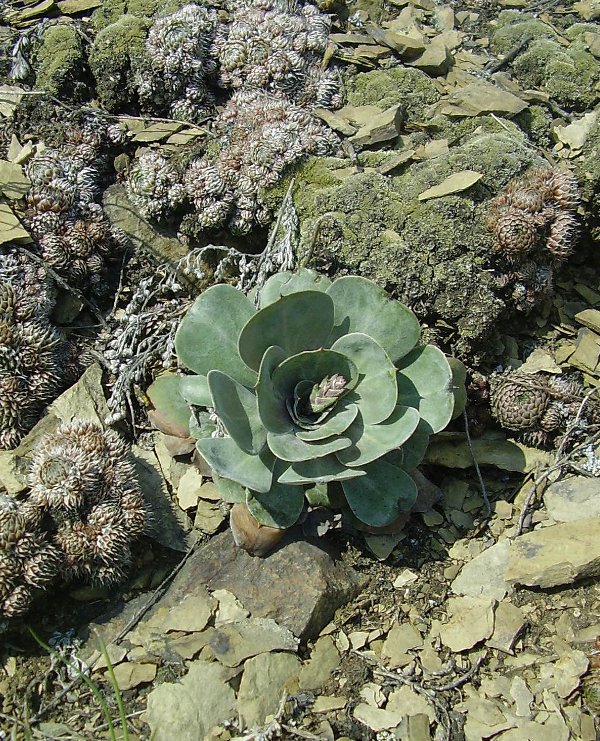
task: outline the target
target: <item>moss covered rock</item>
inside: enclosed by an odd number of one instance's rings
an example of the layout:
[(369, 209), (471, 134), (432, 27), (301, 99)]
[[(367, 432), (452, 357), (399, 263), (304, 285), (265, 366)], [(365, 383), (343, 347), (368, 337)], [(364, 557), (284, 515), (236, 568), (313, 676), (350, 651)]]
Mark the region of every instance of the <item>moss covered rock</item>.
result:
[(165, 15), (173, 12), (188, 4), (190, 0), (103, 0), (102, 6), (95, 11), (92, 16), (92, 23), (95, 29), (99, 31), (116, 22), (124, 15), (130, 15), (140, 18), (152, 18), (158, 15)]
[(377, 70), (370, 72), (360, 73), (349, 80), (347, 86), (347, 101), (352, 106), (375, 105), (382, 109), (386, 109), (399, 103), (403, 106), (406, 120), (422, 120), (425, 116), (425, 112), (429, 106), (439, 101), (440, 95), (432, 79), (419, 70), (401, 67), (396, 67), (386, 70)]
[(572, 40), (571, 46), (565, 48), (557, 31), (550, 25), (530, 15), (517, 11), (503, 11), (499, 16), (490, 37), (491, 48), (497, 54), (505, 54), (529, 39), (510, 66), (524, 88), (538, 88), (546, 91), (559, 106), (572, 110), (581, 111), (594, 106), (599, 97), (595, 87), (600, 79), (600, 63), (586, 50), (585, 33), (590, 30), (590, 24), (572, 24), (562, 35)]
[(548, 93), (552, 99), (562, 107), (578, 111), (582, 111), (594, 106), (600, 97), (596, 86), (600, 80), (600, 62), (576, 41), (566, 49), (558, 43), (549, 39), (539, 39), (531, 43), (525, 52), (519, 55), (513, 63), (512, 67), (522, 86), (526, 88), (540, 88)]
[(543, 148), (549, 149), (553, 146), (552, 130), (553, 119), (547, 108), (537, 105), (531, 105), (512, 119), (528, 136), (531, 141)]
[[(369, 277), (406, 303), (456, 352), (472, 358), (475, 353), (485, 354), (500, 319), (513, 309), (508, 292), (498, 284), (499, 268), (486, 222), (490, 199), (498, 193), (508, 181), (529, 167), (544, 164), (517, 126), (503, 121), (510, 131), (503, 130), (496, 121), (493, 131), (490, 118), (488, 131), (481, 127), (444, 156), (411, 165), (400, 175), (386, 176), (368, 167), (363, 171), (351, 170), (339, 160), (311, 160), (296, 170), (295, 202), (300, 218), (300, 254), (310, 254), (312, 263), (334, 274), (356, 273)], [(465, 169), (475, 170), (483, 174), (482, 180), (463, 193), (424, 201), (418, 199), (419, 194), (452, 174)], [(285, 193), (286, 183), (279, 188)]]
[(33, 63), (36, 77), (35, 84), (37, 88), (42, 89), (55, 96), (66, 97), (79, 97), (86, 88), (85, 81), (87, 69), (82, 39), (75, 27), (69, 24), (61, 24), (48, 27), (43, 35), (42, 42), (36, 53)]
[(500, 13), (495, 23), (495, 27), (490, 36), (490, 45), (495, 54), (506, 54), (529, 37), (533, 40), (538, 39), (545, 39), (558, 40), (558, 34), (552, 26), (538, 19), (531, 15), (525, 14), (521, 11), (509, 10)]
[(98, 33), (92, 45), (89, 55), (89, 65), (96, 82), (96, 92), (101, 103), (108, 111), (116, 111), (129, 103), (135, 90), (133, 69), (134, 71), (144, 55), (145, 39), (151, 23), (151, 19), (127, 14)]
[(587, 137), (581, 155), (573, 160), (574, 169), (580, 184), (582, 199), (585, 205), (585, 213), (586, 225), (590, 235), (595, 240), (600, 240), (600, 114)]

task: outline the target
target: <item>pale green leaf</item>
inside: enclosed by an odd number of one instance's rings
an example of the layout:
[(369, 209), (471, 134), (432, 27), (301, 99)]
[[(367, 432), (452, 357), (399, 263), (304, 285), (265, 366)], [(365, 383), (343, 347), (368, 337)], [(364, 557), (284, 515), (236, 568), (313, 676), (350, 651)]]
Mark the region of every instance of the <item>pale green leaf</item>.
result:
[(207, 376), (208, 384), (216, 413), (228, 433), (235, 441), (239, 447), (247, 453), (256, 455), (260, 452), (266, 443), (267, 435), (258, 413), (257, 399), (254, 390), (250, 390), (226, 374), (221, 371), (210, 371)]
[(337, 340), (332, 347), (332, 351), (337, 351), (352, 361), (358, 369), (359, 374), (359, 380), (353, 393), (349, 395), (348, 400), (357, 404), (363, 421), (365, 425), (377, 424), (388, 418), (394, 410), (397, 401), (396, 370), (388, 355), (381, 346), (372, 337), (359, 332), (345, 335)]
[(352, 403), (346, 403), (346, 399), (343, 399), (326, 419), (313, 430), (296, 430), (297, 437), (308, 442), (313, 441), (321, 440), (331, 436), (343, 433), (352, 424), (358, 413), (358, 407)]
[(264, 426), (269, 432), (280, 433), (291, 430), (293, 426), (287, 409), (284, 397), (276, 391), (271, 377), (274, 371), (286, 356), (283, 349), (276, 345), (267, 348), (263, 356), (259, 370), (258, 381), (256, 388), (259, 415)]
[(429, 425), (429, 433), (435, 433), (444, 429), (452, 417), (454, 402), (452, 374), (447, 358), (437, 347), (430, 345), (417, 348), (404, 358), (399, 366), (397, 375), (398, 395), (398, 403), (418, 408), (421, 418)]
[(184, 376), (180, 376), (181, 393), (184, 399), (191, 405), (211, 407), (213, 402), (208, 385), (207, 377), (202, 375), (188, 375)]
[(327, 457), (292, 464), (278, 479), (279, 483), (298, 484), (323, 484), (335, 481), (341, 481), (358, 477), (365, 475), (366, 471), (355, 468), (349, 468), (339, 462), (335, 454)]
[(239, 336), (239, 353), (244, 362), (253, 369), (258, 370), (263, 356), (268, 347), (278, 345), (290, 356), (302, 351), (318, 349), (323, 346), (333, 327), (333, 302), (326, 293), (314, 290), (290, 294), (267, 306), (256, 313), (247, 321)]
[(322, 441), (309, 443), (304, 441), (297, 437), (293, 431), (279, 434), (269, 432), (267, 435), (267, 444), (271, 451), (277, 458), (290, 462), (294, 462), (305, 461), (320, 458), (344, 449), (351, 444), (351, 439), (344, 437), (336, 437)]
[(259, 306), (261, 309), (276, 301), (283, 296), (300, 291), (315, 290), (326, 292), (331, 283), (330, 279), (311, 270), (302, 267), (298, 272), (285, 271), (275, 274), (268, 279), (260, 291), (259, 300)]
[(245, 386), (253, 386), (257, 378), (256, 373), (245, 364), (238, 351), (238, 338), (242, 328), (255, 313), (254, 307), (244, 294), (227, 284), (219, 284), (209, 288), (199, 296), (184, 317), (176, 333), (175, 346), (179, 360), (193, 371), (206, 376), (210, 370), (220, 370), (230, 375)]
[(349, 505), (352, 511), (357, 518), (366, 524), (373, 527), (383, 527), (391, 524), (404, 512), (409, 511), (416, 499), (417, 489), (415, 482), (405, 471), (383, 460), (376, 460), (364, 468), (366, 475), (358, 479), (343, 481), (342, 486)]
[(272, 455), (268, 452), (263, 451), (260, 455), (250, 455), (241, 450), (232, 438), (205, 438), (197, 441), (197, 448), (210, 466), (221, 476), (232, 480), (245, 487), (264, 493), (270, 490), (273, 478), (272, 472), (275, 461)]
[[(291, 527), (296, 523), (304, 508), (304, 487), (282, 484), (275, 481), (268, 493), (262, 493), (248, 491), (246, 503), (250, 512), (258, 522), (265, 526), (283, 529)], [(277, 477), (277, 469), (274, 476)]]
[(329, 340), (330, 345), (345, 334), (358, 332), (363, 333), (374, 339), (387, 353), (391, 361), (395, 363), (412, 349), (417, 343), (420, 333), (418, 320), (410, 309), (397, 301), (391, 300), (381, 288), (368, 279), (356, 276), (344, 276), (334, 281), (327, 291), (333, 300), (335, 307), (335, 325)]
[(380, 424), (366, 426), (360, 417), (347, 430), (346, 435), (352, 439), (353, 445), (341, 451), (337, 456), (342, 463), (349, 466), (362, 466), (379, 458), (394, 448), (398, 448), (408, 440), (417, 428), (420, 418), (418, 411), (412, 407), (398, 406), (389, 418)]

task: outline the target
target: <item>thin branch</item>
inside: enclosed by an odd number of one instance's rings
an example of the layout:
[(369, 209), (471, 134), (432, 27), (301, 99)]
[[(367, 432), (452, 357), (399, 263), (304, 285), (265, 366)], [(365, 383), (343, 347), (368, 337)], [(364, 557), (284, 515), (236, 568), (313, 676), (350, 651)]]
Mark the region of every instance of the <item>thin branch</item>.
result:
[(478, 478), (482, 495), (486, 508), (486, 517), (489, 518), (491, 514), (491, 506), (483, 478), (477, 461), (475, 455), (470, 434), (468, 419), (466, 410), (463, 410), (463, 416), (467, 443), (474, 465)]
[(569, 427), (560, 445), (555, 463), (544, 470), (540, 475), (535, 478), (522, 506), (517, 526), (516, 535), (520, 535), (525, 528), (525, 522), (530, 510), (539, 486), (547, 481), (551, 474), (573, 464), (578, 454), (583, 452), (600, 439), (600, 430), (598, 429), (592, 434), (568, 452), (566, 450), (568, 444), (575, 433), (581, 430), (581, 420), (585, 406), (591, 396), (599, 390), (595, 388), (586, 394), (580, 405), (574, 422)]
[(511, 62), (517, 57), (519, 53), (527, 47), (533, 38), (532, 34), (526, 34), (503, 58), (494, 62), (488, 62), (484, 68), (484, 72), (491, 74), (498, 71)]

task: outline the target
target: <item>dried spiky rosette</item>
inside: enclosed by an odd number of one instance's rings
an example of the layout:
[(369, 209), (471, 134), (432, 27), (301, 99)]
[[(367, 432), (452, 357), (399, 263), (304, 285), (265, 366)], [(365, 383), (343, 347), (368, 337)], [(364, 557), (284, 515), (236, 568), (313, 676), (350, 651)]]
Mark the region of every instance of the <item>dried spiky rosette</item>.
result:
[[(490, 403), (493, 416), (502, 427), (518, 434), (529, 445), (546, 447), (562, 433), (564, 433), (569, 422), (575, 419), (580, 410), (584, 397), (584, 388), (576, 375), (553, 375), (542, 372), (530, 373), (508, 370), (503, 373), (490, 376)], [(581, 418), (595, 424), (600, 420), (600, 406), (592, 400), (588, 400), (581, 412)]]
[(577, 181), (569, 171), (547, 168), (540, 168), (529, 171), (521, 178), (511, 181), (503, 192), (492, 202), (488, 218), (488, 227), (495, 237), (496, 249), (509, 262), (520, 261), (537, 250), (542, 256), (546, 250), (555, 262), (563, 261), (572, 253), (578, 236), (578, 224), (575, 212), (580, 201)]
[(200, 121), (213, 110), (214, 96), (207, 84), (207, 78), (215, 71), (216, 65), (210, 49), (219, 18), (215, 9), (199, 4), (188, 4), (174, 13), (157, 19), (149, 32), (146, 42), (146, 57), (137, 76), (137, 82), (141, 103), (148, 109), (168, 112), (174, 118), (195, 122)]
[(58, 575), (62, 560), (61, 552), (50, 543), (28, 518), (15, 500), (0, 492), (0, 616), (13, 617), (24, 614), (28, 610), (37, 591), (47, 588)]
[(289, 99), (307, 106), (338, 107), (342, 99), (339, 80), (329, 71), (322, 69), (322, 61), (328, 42), (331, 17), (320, 12), (313, 4), (298, 5), (277, 0), (256, 0), (246, 3), (231, 3), (232, 11), (230, 22), (218, 26), (212, 50), (219, 63), (220, 82), (225, 87), (248, 90), (257, 89), (283, 94)]
[(30, 495), (24, 507), (33, 519), (35, 514), (51, 530), (53, 542), (63, 554), (63, 574), (65, 578), (83, 578), (97, 584), (105, 585), (121, 581), (125, 576), (131, 560), (131, 545), (143, 532), (146, 520), (145, 506), (126, 444), (114, 431), (102, 429), (94, 423), (79, 420), (61, 426), (57, 432), (42, 439), (32, 458), (29, 475)]
[(166, 216), (181, 204), (185, 196), (180, 174), (164, 155), (157, 151), (152, 150), (142, 154), (131, 169), (126, 184), (127, 194), (133, 205), (137, 207), (143, 216), (159, 220)]
[(37, 420), (45, 404), (57, 396), (70, 379), (74, 368), (72, 348), (62, 333), (49, 321), (49, 313), (54, 304), (54, 293), (45, 270), (33, 266), (20, 256), (0, 254), (0, 449), (15, 447)]

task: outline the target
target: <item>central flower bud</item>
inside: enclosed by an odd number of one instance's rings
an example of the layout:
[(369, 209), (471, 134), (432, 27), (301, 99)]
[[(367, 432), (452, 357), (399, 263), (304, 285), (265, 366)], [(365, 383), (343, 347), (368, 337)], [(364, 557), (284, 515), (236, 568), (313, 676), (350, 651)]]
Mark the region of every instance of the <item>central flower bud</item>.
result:
[(335, 374), (331, 376), (327, 376), (319, 383), (314, 384), (310, 392), (307, 402), (307, 412), (310, 414), (319, 414), (334, 405), (339, 397), (344, 394), (346, 388), (347, 380), (340, 374)]

